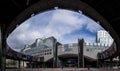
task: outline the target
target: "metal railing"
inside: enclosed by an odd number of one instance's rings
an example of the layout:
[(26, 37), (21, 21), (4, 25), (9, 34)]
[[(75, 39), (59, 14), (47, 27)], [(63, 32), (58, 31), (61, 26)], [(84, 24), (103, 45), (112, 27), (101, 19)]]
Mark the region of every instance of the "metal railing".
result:
[(6, 58), (11, 59), (17, 60), (30, 61), (35, 62), (33, 61), (37, 62), (40, 62), (44, 60), (44, 57), (37, 57), (24, 54), (13, 50), (8, 46), (6, 50)]
[(115, 42), (113, 42), (111, 46), (107, 49), (106, 50), (101, 52), (97, 54), (99, 60), (100, 59), (107, 59), (111, 57), (117, 52), (117, 48)]

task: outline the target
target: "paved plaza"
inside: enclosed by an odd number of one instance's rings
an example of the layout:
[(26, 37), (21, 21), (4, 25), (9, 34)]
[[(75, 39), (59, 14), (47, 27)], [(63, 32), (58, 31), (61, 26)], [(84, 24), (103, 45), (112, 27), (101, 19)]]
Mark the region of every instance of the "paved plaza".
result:
[(89, 68), (91, 69), (85, 68), (62, 68), (64, 69), (60, 68), (40, 68), (34, 69), (36, 68), (32, 69), (28, 68), (30, 69), (8, 69), (5, 71), (120, 71), (120, 69), (116, 68)]

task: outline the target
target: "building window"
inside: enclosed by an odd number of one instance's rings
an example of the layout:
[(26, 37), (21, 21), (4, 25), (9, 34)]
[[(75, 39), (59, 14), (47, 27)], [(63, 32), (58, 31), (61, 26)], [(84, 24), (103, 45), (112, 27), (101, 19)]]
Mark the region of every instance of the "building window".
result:
[(86, 49), (86, 51), (89, 51), (89, 49)]

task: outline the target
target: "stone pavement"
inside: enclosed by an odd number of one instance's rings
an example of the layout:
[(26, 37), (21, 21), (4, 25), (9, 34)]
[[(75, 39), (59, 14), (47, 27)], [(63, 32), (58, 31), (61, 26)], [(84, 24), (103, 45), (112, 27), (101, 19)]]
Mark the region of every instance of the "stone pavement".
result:
[(106, 68), (91, 68), (88, 70), (88, 68), (62, 68), (64, 69), (60, 68), (36, 68), (32, 69), (31, 67), (31, 69), (29, 68), (27, 69), (6, 69), (6, 71), (116, 71), (120, 71), (120, 69)]

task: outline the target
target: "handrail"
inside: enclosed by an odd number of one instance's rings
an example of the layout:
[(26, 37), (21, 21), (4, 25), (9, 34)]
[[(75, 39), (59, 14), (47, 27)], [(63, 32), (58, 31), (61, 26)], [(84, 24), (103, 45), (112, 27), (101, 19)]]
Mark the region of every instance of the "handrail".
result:
[(15, 51), (8, 46), (7, 45), (6, 53), (6, 57), (11, 59), (20, 60), (28, 61), (35, 62), (40, 62), (44, 60), (44, 57), (37, 57), (29, 55), (28, 55)]
[(117, 48), (115, 42), (113, 42), (111, 46), (107, 49), (106, 50), (101, 52), (97, 54), (99, 60), (100, 59), (107, 59), (112, 56), (117, 52)]

